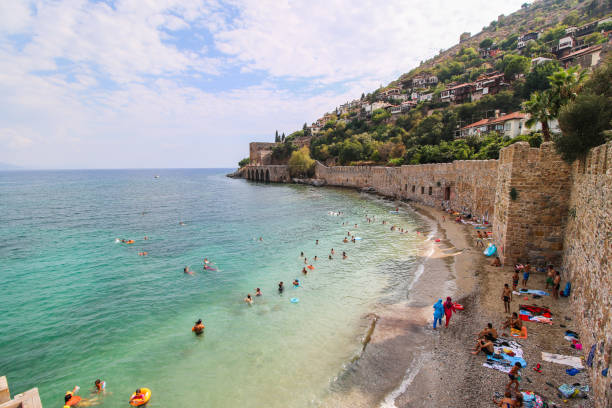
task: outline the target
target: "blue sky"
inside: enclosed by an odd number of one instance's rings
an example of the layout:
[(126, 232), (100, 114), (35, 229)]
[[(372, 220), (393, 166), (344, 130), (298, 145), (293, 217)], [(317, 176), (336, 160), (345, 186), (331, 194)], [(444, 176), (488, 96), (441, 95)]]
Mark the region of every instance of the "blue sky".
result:
[(276, 129), (287, 134), (338, 105), (385, 84), (445, 48), (454, 45), (462, 31), (477, 32), (497, 16), (517, 10), (525, 0), (431, 0), (427, 2), (412, 0), (361, 1), (335, 0), (286, 1), (278, 0), (63, 0), (49, 1), (5, 0), (0, 2), (0, 162), (35, 168), (139, 168), (172, 167), (234, 167), (238, 160), (248, 155), (248, 141), (271, 141)]

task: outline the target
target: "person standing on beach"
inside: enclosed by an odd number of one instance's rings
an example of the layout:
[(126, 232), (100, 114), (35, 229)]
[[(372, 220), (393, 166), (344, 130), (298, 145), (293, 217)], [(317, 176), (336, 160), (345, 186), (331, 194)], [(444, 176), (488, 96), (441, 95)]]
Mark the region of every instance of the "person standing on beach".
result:
[(561, 277), (559, 272), (557, 271), (556, 270), (555, 275), (553, 281), (553, 288), (552, 293), (554, 298), (557, 299), (559, 298), (559, 293)]
[(515, 269), (512, 278), (512, 288), (515, 292), (516, 291), (518, 286), (519, 280), (519, 274), (518, 269)]
[(555, 271), (553, 265), (549, 265), (548, 268), (547, 274), (546, 283), (545, 289), (548, 289), (549, 285), (550, 285), (552, 288), (555, 274)]
[(523, 277), (522, 284), (523, 288), (526, 288), (530, 274), (530, 270), (531, 266), (529, 262), (527, 262), (523, 270)]
[(451, 318), (453, 312), (457, 312), (456, 311), (455, 307), (451, 299), (451, 297), (447, 297), (447, 299), (443, 306), (444, 306), (444, 311), (446, 320), (445, 325), (445, 327), (448, 327), (449, 322)]
[(510, 303), (512, 300), (512, 292), (510, 289), (508, 284), (504, 284), (504, 288), (502, 294), (502, 299), (504, 303), (505, 311), (506, 313), (510, 313)]
[(440, 299), (433, 305), (434, 311), (434, 315), (433, 329), (436, 330), (436, 326), (442, 324), (442, 318), (444, 314), (444, 307), (442, 301), (442, 299)]

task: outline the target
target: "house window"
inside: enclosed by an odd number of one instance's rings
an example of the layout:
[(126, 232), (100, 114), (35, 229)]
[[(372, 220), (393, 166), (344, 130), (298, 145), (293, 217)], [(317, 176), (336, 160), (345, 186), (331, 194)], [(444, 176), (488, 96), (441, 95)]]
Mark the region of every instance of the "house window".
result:
[(421, 194), (424, 194), (424, 191), (425, 189), (423, 185), (421, 188)]
[(412, 187), (412, 193), (416, 192), (415, 191), (416, 186), (414, 184)]
[(432, 187), (430, 186), (428, 191), (428, 195), (432, 195)]
[(505, 125), (505, 130), (507, 131), (511, 130), (511, 122), (506, 122)]

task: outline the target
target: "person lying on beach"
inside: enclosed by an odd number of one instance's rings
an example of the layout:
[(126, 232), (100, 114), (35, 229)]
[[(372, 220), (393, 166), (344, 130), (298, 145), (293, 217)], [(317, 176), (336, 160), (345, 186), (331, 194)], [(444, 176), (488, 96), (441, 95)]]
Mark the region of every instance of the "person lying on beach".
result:
[(511, 291), (508, 284), (504, 284), (504, 286), (502, 294), (502, 299), (504, 303), (505, 312), (510, 314), (510, 303), (512, 300), (512, 289)]
[(255, 296), (262, 296), (262, 292), (261, 292), (260, 288), (256, 288), (256, 292)]
[(494, 347), (493, 343), (489, 340), (482, 339), (477, 341), (477, 343), (472, 354), (477, 355), (481, 350), (485, 355), (490, 356), (494, 354)]
[(281, 282), (279, 282), (278, 287), (278, 292), (281, 293), (284, 291), (284, 284), (281, 280)]
[(497, 331), (494, 329), (492, 323), (488, 323), (486, 327), (479, 333), (478, 334), (477, 340), (485, 339), (486, 340), (490, 341), (494, 341), (497, 339), (498, 335)]
[(244, 299), (245, 303), (249, 304), (250, 306), (253, 302), (253, 300), (250, 294), (247, 294), (246, 298)]
[(507, 390), (504, 394), (504, 398), (499, 401), (497, 401), (494, 397), (493, 399), (493, 403), (502, 408), (515, 408), (515, 402), (511, 397), (511, 392)]
[(192, 331), (197, 335), (201, 334), (204, 330), (205, 327), (201, 319), (198, 319), (198, 322), (197, 320), (192, 328)]
[(505, 321), (502, 327), (504, 329), (509, 327), (510, 328), (517, 330), (522, 330), (522, 321), (518, 316), (516, 312), (513, 312), (511, 317)]

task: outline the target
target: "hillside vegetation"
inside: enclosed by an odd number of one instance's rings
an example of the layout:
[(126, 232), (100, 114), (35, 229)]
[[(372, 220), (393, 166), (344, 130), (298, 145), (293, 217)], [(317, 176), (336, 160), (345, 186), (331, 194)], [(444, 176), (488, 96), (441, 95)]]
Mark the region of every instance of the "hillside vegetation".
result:
[[(553, 137), (560, 149), (572, 150), (576, 140), (580, 140), (580, 152), (591, 142), (585, 142), (586, 134), (564, 139), (549, 126), (561, 115), (561, 128), (570, 130), (569, 117), (580, 118), (580, 109), (594, 109), (605, 113), (588, 132), (597, 132), (590, 139), (600, 141), (606, 138), (605, 129), (610, 128), (610, 102), (604, 91), (591, 84), (587, 87), (590, 97), (580, 97), (581, 108), (565, 109), (585, 87), (589, 71), (577, 68), (563, 69), (569, 60), (560, 61), (560, 41), (570, 33), (574, 38), (571, 52), (600, 45), (608, 48), (612, 19), (606, 22), (605, 17), (612, 16), (612, 0), (543, 0), (527, 4), (509, 16), (502, 16), (488, 25), (479, 33), (446, 50), (390, 83), (326, 114), (311, 126), (304, 124), (303, 128), (287, 136), (276, 136), (277, 145), (272, 153), (275, 160), (288, 160), (299, 145), (308, 145), (311, 158), (330, 164), (357, 165), (369, 164), (392, 165), (449, 162), (453, 160), (498, 158), (500, 148), (518, 141), (527, 141), (536, 148), (543, 141)], [(481, 120), (520, 111), (531, 114), (524, 119), (530, 131), (511, 138), (501, 130), (489, 130), (475, 134), (467, 131), (468, 125)], [(487, 94), (478, 90), (487, 81), (494, 83)], [(580, 35), (583, 27), (588, 27), (593, 26), (588, 35)], [(469, 95), (461, 95), (461, 89), (470, 89)], [(449, 91), (456, 88), (455, 94), (449, 98)], [(537, 64), (531, 61), (538, 56), (541, 60)], [(570, 161), (575, 155), (563, 155)], [(537, 38), (525, 39), (532, 34)]]

